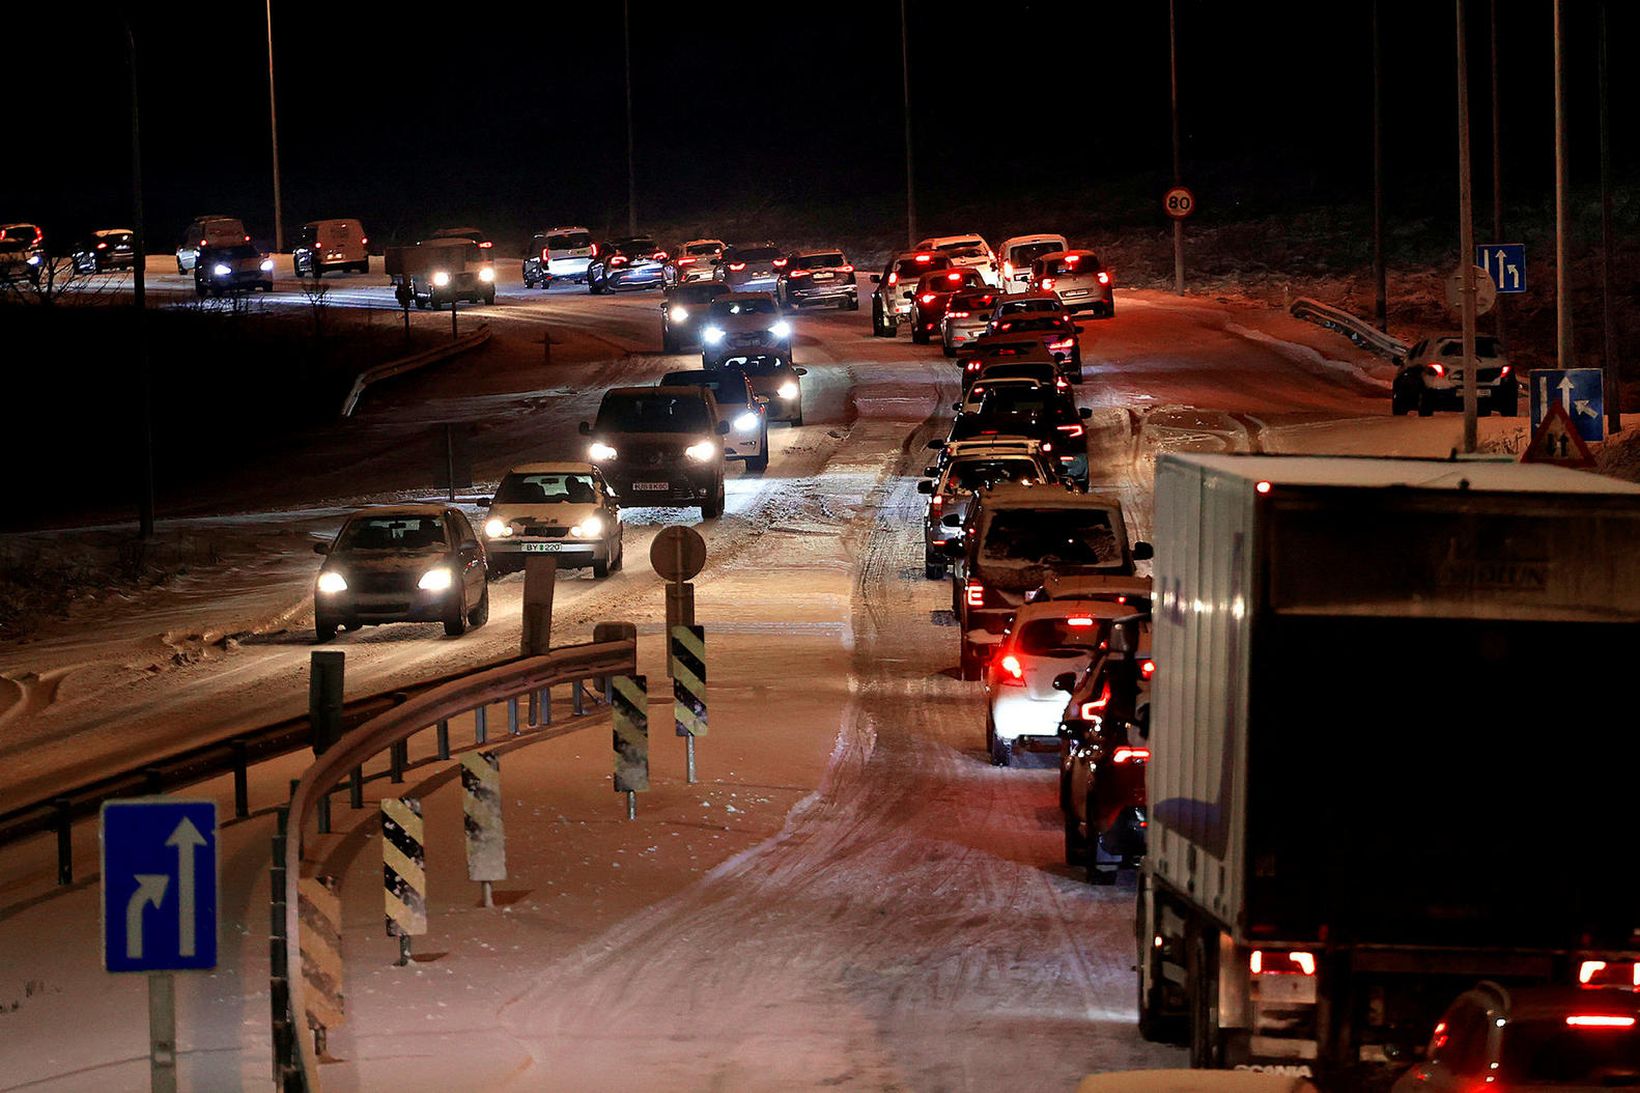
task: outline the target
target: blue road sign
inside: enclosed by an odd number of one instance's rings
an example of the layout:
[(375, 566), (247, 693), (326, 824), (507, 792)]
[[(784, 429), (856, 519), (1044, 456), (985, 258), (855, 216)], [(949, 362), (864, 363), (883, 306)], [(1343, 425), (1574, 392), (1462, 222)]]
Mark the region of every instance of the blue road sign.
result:
[(1531, 422), (1534, 430), (1542, 423), (1551, 403), (1561, 404), (1584, 441), (1602, 441), (1604, 437), (1603, 374), (1599, 368), (1575, 368), (1571, 369), (1540, 369), (1529, 372)]
[(1524, 244), (1482, 244), (1475, 247), (1474, 264), (1484, 270), (1492, 280), (1500, 294), (1516, 294), (1526, 292), (1526, 265)]
[(217, 831), (215, 802), (155, 798), (105, 802), (101, 814), (104, 963), (109, 972), (140, 972), (215, 968), (217, 961)]

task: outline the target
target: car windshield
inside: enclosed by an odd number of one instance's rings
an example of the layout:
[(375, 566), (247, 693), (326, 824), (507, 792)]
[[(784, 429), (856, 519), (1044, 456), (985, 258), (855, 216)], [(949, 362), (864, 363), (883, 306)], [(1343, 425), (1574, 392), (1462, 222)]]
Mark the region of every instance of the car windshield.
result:
[(1051, 331), (1058, 330), (1067, 323), (1064, 317), (1050, 314), (1044, 315), (1017, 315), (1004, 319), (999, 325), (999, 330), (1013, 333)]
[(1571, 1027), (1562, 1020), (1535, 1019), (1510, 1022), (1504, 1039), (1501, 1070), (1506, 1081), (1592, 1087), (1640, 1086), (1640, 1026), (1618, 1027)]
[(722, 253), (722, 245), (718, 243), (695, 243), (688, 245), (685, 249), (685, 254), (699, 256), (704, 255), (708, 256)]
[(961, 460), (951, 466), (942, 492), (949, 494), (977, 490), (1004, 481), (1042, 481), (1041, 470), (1032, 459), (1002, 459)]
[(1006, 301), (1000, 305), (1001, 309), (1000, 314), (1006, 316), (1021, 312), (1046, 311), (1060, 311), (1063, 306), (1056, 297), (1036, 299)]
[[(1496, 340), (1491, 336), (1476, 336), (1475, 345), (1475, 350), (1477, 358), (1490, 358), (1499, 356)], [(1462, 340), (1452, 340), (1445, 343), (1441, 349), (1441, 356), (1446, 357), (1457, 357), (1462, 355)]]
[(566, 502), (581, 504), (596, 503), (597, 496), (591, 474), (568, 472), (546, 473), (510, 473), (503, 478), (494, 496), (494, 504), (536, 504)]
[(733, 260), (742, 262), (749, 261), (755, 261), (759, 262), (771, 260), (780, 256), (780, 249), (770, 246), (736, 249), (732, 256)]
[(1044, 274), (1050, 276), (1073, 276), (1079, 274), (1094, 274), (1101, 268), (1097, 258), (1089, 253), (1079, 255), (1070, 255), (1044, 263)]
[(716, 317), (724, 317), (748, 315), (775, 314), (777, 309), (772, 298), (720, 299), (712, 301), (711, 314)]
[(1098, 508), (1051, 508), (1047, 509), (1007, 509), (996, 512), (990, 521), (983, 544), (983, 551), (987, 558), (1052, 565), (1113, 565), (1123, 562), (1124, 544), (1118, 543), (1108, 510)]
[(915, 258), (900, 259), (895, 265), (893, 273), (901, 280), (914, 276), (919, 276), (925, 272), (949, 267), (951, 259), (943, 255), (930, 255), (926, 261), (920, 261)]
[(210, 257), (217, 259), (241, 259), (258, 257), (259, 253), (253, 245), (246, 243), (242, 243), (234, 245), (212, 248), (209, 253)]
[(978, 249), (983, 247), (983, 241), (972, 238), (940, 243), (936, 249), (942, 252), (956, 254), (956, 252), (964, 252)]
[(847, 263), (842, 253), (835, 252), (831, 253), (802, 255), (797, 257), (792, 264), (801, 269), (823, 269), (839, 267)]
[(707, 281), (694, 281), (674, 286), (667, 294), (668, 301), (689, 304), (707, 303), (726, 291), (726, 287), (719, 283)]
[(784, 361), (780, 357), (769, 355), (761, 355), (745, 358), (731, 358), (724, 363), (735, 365), (748, 375), (759, 376), (767, 376), (777, 374), (784, 366)]
[(596, 428), (600, 432), (672, 433), (703, 432), (710, 430), (705, 401), (697, 395), (670, 394), (658, 392), (652, 395), (606, 395), (599, 411)]
[(712, 391), (720, 404), (745, 405), (749, 399), (747, 386), (739, 371), (712, 372), (696, 370), (687, 372), (668, 374), (662, 378), (660, 385), (670, 387), (693, 386)]
[(338, 536), (335, 552), (366, 551), (396, 551), (415, 552), (446, 548), (448, 544), (443, 518), (436, 516), (412, 515), (354, 517)]
[(994, 293), (978, 292), (962, 292), (953, 297), (951, 304), (953, 310), (979, 311), (991, 306), (995, 298)]
[(1064, 243), (1057, 241), (1048, 241), (1022, 244), (1014, 246), (1008, 259), (1016, 269), (1023, 269), (1044, 255), (1064, 250)]
[(591, 238), (588, 232), (574, 232), (570, 233), (548, 235), (546, 243), (549, 250), (585, 249), (591, 246)]
[(1108, 624), (1106, 620), (1086, 615), (1074, 615), (1064, 618), (1040, 618), (1027, 621), (1020, 629), (1017, 641), (1019, 651), (1027, 655), (1046, 655), (1058, 650), (1097, 651), (1108, 635)]
[(980, 410), (981, 415), (1010, 414), (1045, 414), (1058, 409), (1061, 399), (1053, 391), (1039, 385), (1029, 386), (1018, 384), (989, 387), (982, 395)]

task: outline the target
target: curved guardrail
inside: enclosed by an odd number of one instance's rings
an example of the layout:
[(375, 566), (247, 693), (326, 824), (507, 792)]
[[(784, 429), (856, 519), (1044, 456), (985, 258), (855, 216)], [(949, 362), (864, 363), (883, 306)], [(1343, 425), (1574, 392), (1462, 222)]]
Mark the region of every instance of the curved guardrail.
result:
[(1347, 311), (1310, 298), (1301, 298), (1291, 303), (1290, 312), (1294, 317), (1312, 322), (1344, 335), (1357, 345), (1398, 363), (1407, 357), (1409, 347), (1406, 343), (1379, 330), (1365, 320)]
[(344, 400), (341, 410), (341, 417), (351, 417), (365, 390), (369, 385), (440, 362), (482, 345), (491, 338), (491, 328), (484, 322), (473, 332), (444, 345), (381, 364), (360, 373)]
[[(298, 1016), (305, 1012), (305, 985), (302, 977), (298, 888), (300, 876), (302, 833), (321, 800), (353, 770), (375, 755), (405, 741), (418, 732), (471, 711), (557, 685), (592, 678), (636, 673), (636, 640), (631, 639), (570, 646), (471, 673), (425, 691), (381, 713), (348, 732), (312, 764), (297, 783), (290, 799), (282, 860), (274, 864), (284, 872), (284, 948), (282, 972), (288, 985), (288, 1013)], [(307, 1037), (295, 1035), (302, 1087), (315, 1093), (320, 1089), (317, 1056)]]

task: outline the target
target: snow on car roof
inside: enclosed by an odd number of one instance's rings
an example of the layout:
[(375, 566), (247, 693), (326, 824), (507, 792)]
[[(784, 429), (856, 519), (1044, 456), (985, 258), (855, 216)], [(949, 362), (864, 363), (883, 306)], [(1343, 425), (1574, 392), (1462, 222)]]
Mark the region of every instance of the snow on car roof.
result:
[(1036, 508), (1104, 508), (1119, 512), (1123, 509), (1120, 500), (1112, 495), (1093, 493), (1075, 493), (1053, 484), (1031, 485), (1015, 482), (996, 483), (983, 491), (989, 506), (1026, 506)]
[(442, 516), (448, 506), (436, 503), (406, 503), (389, 505), (369, 506), (356, 510), (348, 519), (359, 517), (376, 518), (400, 516)]
[(1251, 481), (1269, 481), (1275, 485), (1444, 490), (1467, 489), (1510, 492), (1602, 494), (1640, 494), (1640, 485), (1582, 471), (1546, 465), (1496, 461), (1464, 461), (1370, 457), (1238, 455), (1192, 455), (1169, 453), (1162, 456), (1159, 463), (1178, 462), (1197, 465), (1220, 475)]

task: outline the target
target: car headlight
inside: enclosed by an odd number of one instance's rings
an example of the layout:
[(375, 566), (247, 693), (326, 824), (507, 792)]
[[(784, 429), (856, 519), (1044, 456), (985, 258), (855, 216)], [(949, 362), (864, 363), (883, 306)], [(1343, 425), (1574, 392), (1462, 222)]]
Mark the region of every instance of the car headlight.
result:
[(604, 530), (604, 522), (601, 516), (592, 515), (571, 528), (571, 534), (576, 537), (589, 538), (599, 536)]
[(703, 440), (687, 447), (684, 452), (688, 457), (696, 461), (703, 462), (710, 460), (717, 454), (718, 448), (711, 440)]
[(265, 272), (271, 272), (274, 268), (274, 263), (272, 259), (265, 259), (260, 264), (260, 269)]
[(432, 282), (435, 287), (446, 287), (450, 282), (450, 276), (448, 272), (442, 271), (436, 271), (432, 277)]
[(40, 255), (36, 254), (29, 256), (25, 263), (32, 266), (36, 266), (40, 265), (42, 260)]
[(789, 400), (796, 398), (800, 391), (798, 383), (788, 381), (780, 385), (777, 392), (782, 399)]
[(331, 571), (323, 571), (319, 576), (317, 582), (317, 591), (324, 594), (336, 594), (346, 591), (348, 586), (346, 580), (339, 572)]
[(231, 272), (230, 266), (219, 263), (213, 266), (212, 271), (215, 276), (228, 276)]
[(511, 524), (498, 518), (490, 518), (484, 526), (486, 537), (493, 538), (509, 537), (515, 533)]
[(616, 449), (601, 442), (593, 442), (588, 449), (589, 458), (593, 461), (603, 461), (615, 459), (618, 453)]
[(784, 339), (789, 337), (792, 329), (788, 321), (782, 320), (777, 320), (769, 329), (769, 333), (778, 338)]
[(747, 411), (736, 418), (735, 423), (736, 428), (742, 432), (750, 432), (755, 430), (761, 421), (758, 413)]
[(702, 337), (703, 341), (709, 344), (716, 344), (722, 341), (725, 337), (725, 331), (721, 328), (714, 325), (706, 327), (702, 333)]
[(483, 267), (478, 272), (479, 280), (486, 283), (493, 283), (495, 278), (494, 270), (490, 267)]
[(450, 569), (446, 567), (438, 567), (425, 572), (418, 583), (418, 588), (425, 591), (443, 591), (449, 589), (452, 584), (452, 575)]
[(670, 308), (668, 315), (672, 322), (679, 323), (686, 321), (689, 315), (687, 309), (681, 306), (675, 305)]

